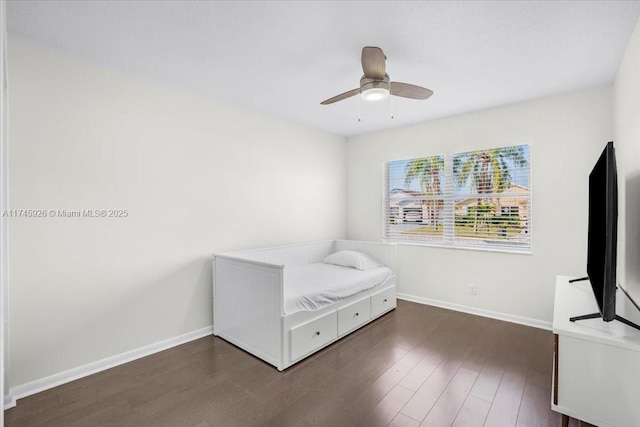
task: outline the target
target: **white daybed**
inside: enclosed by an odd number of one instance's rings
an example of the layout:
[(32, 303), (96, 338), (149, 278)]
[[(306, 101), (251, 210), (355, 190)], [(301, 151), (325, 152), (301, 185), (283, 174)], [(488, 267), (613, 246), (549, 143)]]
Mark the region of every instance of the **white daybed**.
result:
[[(273, 365), (281, 371), (395, 308), (396, 302), (395, 245), (382, 243), (334, 240), (295, 245), (216, 254), (213, 261), (214, 335), (222, 338)], [(320, 264), (326, 257), (338, 251), (359, 251), (374, 257), (384, 265), (380, 268), (388, 271), (382, 282), (345, 298), (336, 298), (335, 280), (331, 280), (329, 298), (320, 298), (319, 305), (302, 295), (296, 295), (297, 301), (292, 301), (292, 296), (304, 283), (291, 284), (292, 278), (309, 277), (309, 281), (318, 282), (324, 271), (329, 269)], [(309, 269), (312, 276), (299, 276), (299, 271)], [(333, 266), (353, 274), (359, 270)], [(304, 309), (310, 305), (326, 306), (312, 310)]]

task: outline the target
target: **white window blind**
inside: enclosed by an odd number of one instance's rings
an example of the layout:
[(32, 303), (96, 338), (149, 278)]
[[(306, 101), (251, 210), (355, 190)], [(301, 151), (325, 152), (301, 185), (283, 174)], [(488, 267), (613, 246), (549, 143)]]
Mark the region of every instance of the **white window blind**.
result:
[(530, 161), (528, 145), (514, 146), (402, 160), (390, 161), (387, 167), (385, 209), (385, 239), (457, 247), (469, 247), (485, 249), (531, 252), (531, 237), (530, 218), (531, 214)]

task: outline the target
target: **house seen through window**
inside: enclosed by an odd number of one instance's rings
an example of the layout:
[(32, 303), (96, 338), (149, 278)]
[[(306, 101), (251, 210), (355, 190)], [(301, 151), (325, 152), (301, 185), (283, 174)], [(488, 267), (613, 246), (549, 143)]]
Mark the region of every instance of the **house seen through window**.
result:
[(455, 247), (467, 247), (525, 252), (531, 252), (530, 216), (531, 212), (530, 161), (529, 149), (527, 145), (514, 146), (402, 160), (389, 161), (387, 169), (387, 187), (385, 203), (385, 239)]

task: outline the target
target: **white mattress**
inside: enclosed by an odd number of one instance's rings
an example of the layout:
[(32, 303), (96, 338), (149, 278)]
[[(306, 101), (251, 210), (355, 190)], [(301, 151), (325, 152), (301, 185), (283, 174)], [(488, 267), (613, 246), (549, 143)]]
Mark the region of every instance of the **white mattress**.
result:
[(320, 309), (340, 300), (377, 286), (393, 275), (392, 271), (387, 267), (379, 267), (362, 271), (352, 268), (320, 263), (316, 263), (293, 267), (284, 267), (284, 302), (285, 316), (301, 311), (311, 311)]

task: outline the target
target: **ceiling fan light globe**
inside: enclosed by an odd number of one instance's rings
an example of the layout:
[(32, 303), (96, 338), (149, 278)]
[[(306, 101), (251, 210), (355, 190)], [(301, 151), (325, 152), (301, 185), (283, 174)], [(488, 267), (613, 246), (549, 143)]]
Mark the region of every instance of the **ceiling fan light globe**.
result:
[(389, 95), (389, 89), (382, 87), (372, 87), (361, 92), (361, 96), (363, 100), (368, 101), (376, 101), (386, 99)]
[(385, 99), (390, 95), (390, 82), (388, 74), (385, 74), (384, 79), (372, 79), (362, 75), (360, 82), (360, 90), (361, 98), (366, 101), (377, 101)]

